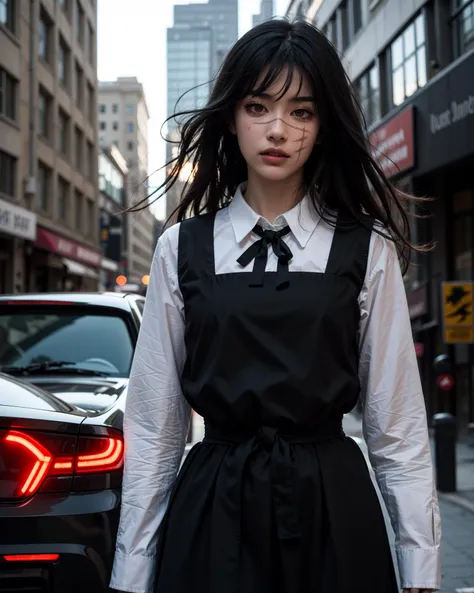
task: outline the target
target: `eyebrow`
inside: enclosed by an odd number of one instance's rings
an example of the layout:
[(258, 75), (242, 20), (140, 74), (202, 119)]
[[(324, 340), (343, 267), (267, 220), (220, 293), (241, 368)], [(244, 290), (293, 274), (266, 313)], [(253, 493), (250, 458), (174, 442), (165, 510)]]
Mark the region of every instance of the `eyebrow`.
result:
[[(297, 96), (290, 98), (290, 102), (295, 102), (293, 103), (302, 102), (310, 102), (315, 103), (315, 98), (311, 96)], [(275, 97), (267, 93), (261, 93), (253, 92), (252, 91), (251, 96), (271, 100)]]

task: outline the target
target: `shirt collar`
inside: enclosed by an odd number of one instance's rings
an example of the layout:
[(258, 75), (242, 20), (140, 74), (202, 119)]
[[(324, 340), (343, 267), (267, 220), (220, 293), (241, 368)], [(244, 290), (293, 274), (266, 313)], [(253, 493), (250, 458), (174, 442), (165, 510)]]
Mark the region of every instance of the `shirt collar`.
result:
[[(277, 218), (276, 223), (281, 219), (287, 224), (301, 248), (305, 247), (310, 238), (320, 221), (320, 217), (316, 211), (308, 195), (305, 195), (301, 201), (289, 211)], [(250, 233), (257, 223), (270, 228), (272, 226), (269, 222), (254, 211), (246, 201), (243, 195), (243, 191), (245, 191), (245, 184), (241, 184), (238, 188), (229, 206), (229, 216), (233, 228), (236, 241), (239, 243)]]

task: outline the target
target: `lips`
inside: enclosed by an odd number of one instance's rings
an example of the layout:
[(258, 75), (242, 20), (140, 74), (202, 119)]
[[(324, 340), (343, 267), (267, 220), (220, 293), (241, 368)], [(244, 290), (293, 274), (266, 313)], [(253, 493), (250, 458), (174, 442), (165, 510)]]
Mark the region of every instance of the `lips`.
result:
[(281, 150), (275, 149), (268, 149), (260, 153), (261, 155), (277, 157), (289, 158), (289, 155), (285, 152)]

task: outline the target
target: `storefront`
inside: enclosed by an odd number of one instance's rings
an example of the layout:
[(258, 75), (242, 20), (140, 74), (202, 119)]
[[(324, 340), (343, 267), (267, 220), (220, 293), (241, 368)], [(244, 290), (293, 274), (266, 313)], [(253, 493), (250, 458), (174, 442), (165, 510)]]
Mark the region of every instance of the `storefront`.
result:
[(0, 199), (0, 294), (19, 292), (25, 291), (25, 278), (28, 261), (28, 243), (36, 239), (36, 226), (37, 220), (35, 214), (12, 203)]
[[(456, 414), (461, 432), (474, 420), (474, 344), (447, 344), (443, 330), (443, 319), (441, 307), (441, 288), (444, 281), (472, 281), (474, 277), (473, 253), (474, 247), (474, 75), (474, 52), (471, 52), (437, 75), (394, 115), (386, 120), (369, 138), (376, 148), (375, 155), (386, 172), (398, 186), (418, 196), (433, 198), (421, 206), (428, 217), (413, 220), (413, 239), (418, 244), (433, 242), (436, 248), (427, 255), (417, 255), (407, 280), (409, 305), (413, 331), (429, 415), (443, 410)], [(441, 354), (450, 355), (455, 365), (455, 388), (446, 394), (437, 387), (433, 364), (434, 358)]]
[(56, 234), (39, 226), (37, 233), (32, 260), (34, 267), (34, 291), (40, 292), (53, 291), (82, 291), (97, 290), (102, 257), (100, 253), (90, 248)]

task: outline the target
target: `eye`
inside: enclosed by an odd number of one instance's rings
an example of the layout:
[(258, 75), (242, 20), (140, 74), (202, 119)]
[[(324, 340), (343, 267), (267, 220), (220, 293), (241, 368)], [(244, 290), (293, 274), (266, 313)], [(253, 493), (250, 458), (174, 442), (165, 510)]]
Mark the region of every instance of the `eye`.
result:
[(266, 110), (265, 106), (259, 103), (255, 102), (252, 102), (245, 105), (245, 111), (250, 114), (253, 115), (258, 115), (263, 114)]
[(307, 120), (311, 119), (314, 115), (311, 111), (307, 109), (302, 108), (294, 111), (293, 113), (298, 119)]

